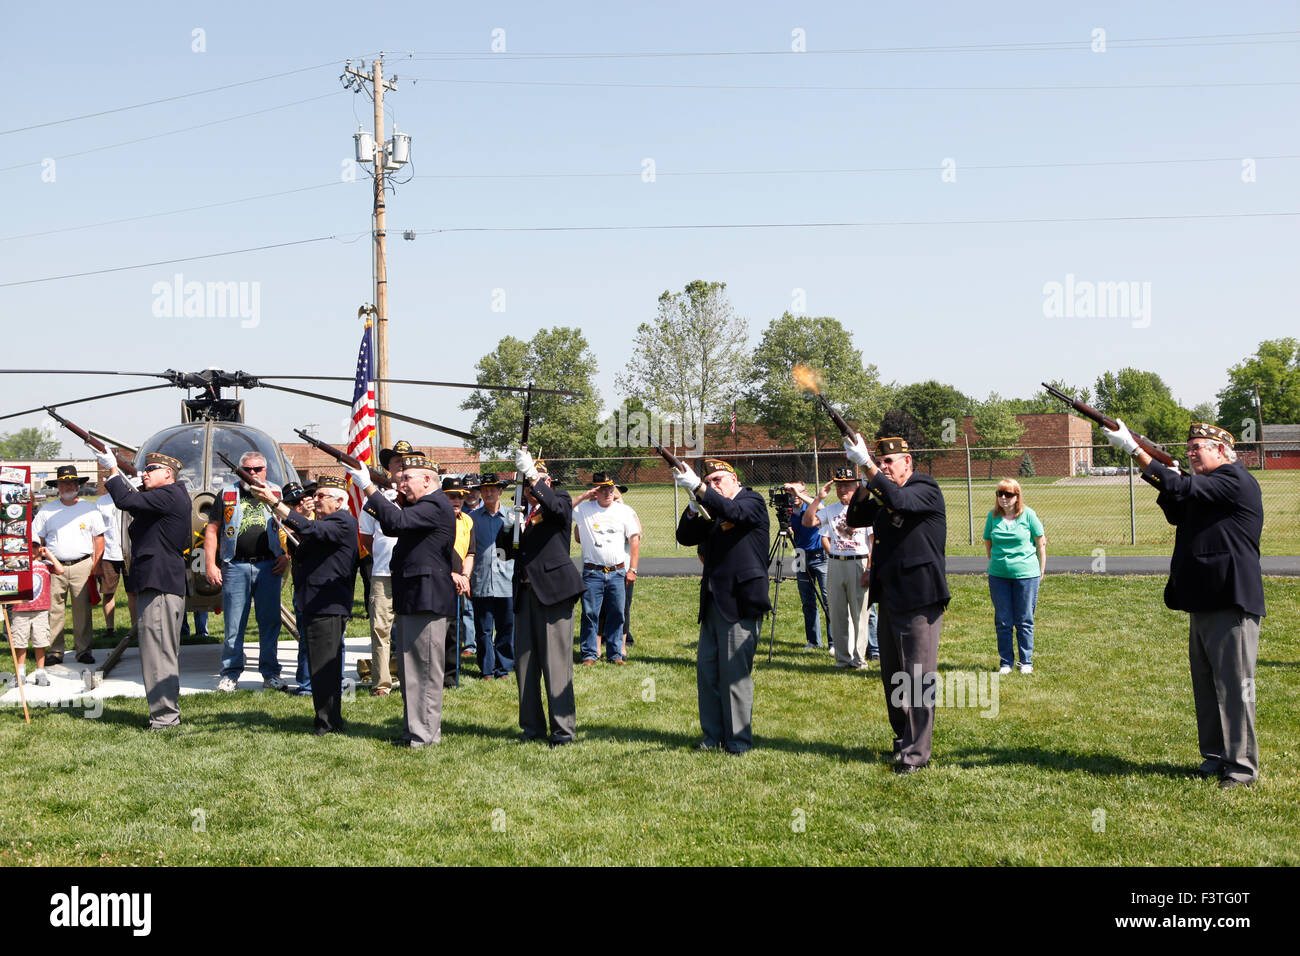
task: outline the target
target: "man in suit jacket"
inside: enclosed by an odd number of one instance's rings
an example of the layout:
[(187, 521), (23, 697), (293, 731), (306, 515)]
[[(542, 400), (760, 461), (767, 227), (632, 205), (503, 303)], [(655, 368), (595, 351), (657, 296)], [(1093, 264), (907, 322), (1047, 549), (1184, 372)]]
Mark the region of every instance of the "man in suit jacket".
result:
[[(703, 738), (696, 749), (705, 750), (721, 747), (735, 755), (752, 749), (753, 682), (751, 675), (762, 615), (770, 609), (767, 566), (769, 521), (766, 504), (758, 493), (742, 487), (733, 467), (724, 460), (705, 458), (703, 481), (688, 467), (674, 476), (675, 482), (696, 497), (682, 514), (676, 533), (677, 541), (686, 546), (700, 546), (703, 564), (698, 617), (700, 628), (697, 656), (697, 696)], [(709, 518), (699, 512), (702, 505)]]
[(849, 527), (873, 526), (874, 544), (868, 601), (879, 605), (878, 632), (882, 680), (893, 735), (894, 772), (908, 775), (926, 766), (931, 758), (938, 648), (944, 611), (950, 599), (945, 570), (946, 510), (941, 490), (932, 476), (915, 473), (907, 440), (897, 437), (879, 438), (876, 444), (877, 466), (860, 434), (844, 441), (847, 456), (868, 479), (850, 501), (846, 519)]
[[(516, 455), (517, 471), (524, 477), (528, 508), (513, 566), (515, 670), (519, 691), (519, 722), (522, 742), (548, 737), (552, 747), (573, 743), (576, 732), (576, 710), (573, 688), (573, 608), (585, 587), (568, 553), (573, 507), (569, 493), (552, 487), (543, 462), (536, 462), (524, 448)], [(549, 707), (549, 734), (541, 694), (543, 680)], [(510, 531), (503, 528), (500, 541), (511, 545)]]
[(384, 534), (397, 539), (390, 560), (394, 615), (393, 637), (398, 659), (404, 710), (404, 733), (392, 743), (396, 746), (418, 748), (439, 742), (447, 627), (456, 610), (457, 583), (453, 582), (451, 557), (454, 540), (454, 516), (448, 499), (441, 494), (436, 464), (423, 455), (409, 454), (394, 462), (400, 473), (396, 479), (397, 490), (408, 504), (401, 508), (386, 499), (371, 480), (367, 470), (346, 469), (351, 480), (368, 495), (365, 510), (376, 517)]
[(268, 487), (252, 488), (253, 495), (263, 501), (300, 542), (294, 553), (298, 583), (302, 588), (301, 601), (294, 597), (301, 610), (300, 629), (306, 642), (315, 715), (313, 732), (317, 735), (342, 732), (341, 699), (343, 633), (352, 607), (359, 550), (357, 522), (347, 508), (346, 481), (336, 476), (321, 475), (315, 493), (315, 521), (295, 512)]
[(92, 449), (101, 466), (109, 472), (106, 486), (117, 508), (133, 515), (128, 531), (131, 558), (126, 577), (127, 591), (136, 597), (136, 618), (143, 679), (150, 716), (146, 728), (152, 730), (180, 726), (178, 702), (180, 685), (178, 660), (181, 626), (185, 611), (186, 579), (185, 553), (191, 542), (191, 504), (186, 484), (175, 479), (181, 468), (181, 461), (157, 452), (146, 453), (141, 490), (134, 489), (119, 473), (115, 456)]
[(1135, 457), (1147, 482), (1159, 489), (1157, 503), (1177, 531), (1164, 598), (1168, 608), (1189, 612), (1189, 655), (1200, 750), (1204, 761), (1196, 773), (1203, 778), (1217, 777), (1223, 789), (1253, 784), (1258, 775), (1259, 754), (1255, 730), (1255, 677), (1260, 621), (1265, 614), (1260, 548), (1263, 523), (1262, 495), (1257, 481), (1236, 458), (1233, 435), (1213, 424), (1193, 423), (1188, 431), (1187, 450), (1192, 475), (1161, 465), (1140, 448), (1121, 420), (1116, 431), (1102, 430), (1110, 442)]

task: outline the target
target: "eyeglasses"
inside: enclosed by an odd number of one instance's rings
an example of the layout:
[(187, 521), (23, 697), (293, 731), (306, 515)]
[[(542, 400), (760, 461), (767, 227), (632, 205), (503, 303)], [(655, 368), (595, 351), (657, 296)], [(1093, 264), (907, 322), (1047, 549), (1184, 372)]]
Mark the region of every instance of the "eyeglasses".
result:
[(890, 456), (881, 458), (880, 463), (883, 465), (891, 465), (901, 461), (904, 456)]
[(1018, 496), (1017, 492), (1008, 491), (1004, 490), (998, 490), (995, 495), (1000, 498), (1004, 497), (1007, 498), (1014, 498)]
[(146, 472), (152, 472), (162, 470), (168, 467), (163, 465), (157, 464), (151, 464), (146, 466), (143, 470)]
[(1192, 442), (1187, 445), (1187, 452), (1190, 453), (1194, 451), (1209, 450), (1213, 449), (1217, 447), (1217, 443), (1206, 441), (1202, 441), (1200, 442)]
[(247, 466), (243, 466), (245, 470), (251, 473), (261, 472), (266, 470), (266, 466)]

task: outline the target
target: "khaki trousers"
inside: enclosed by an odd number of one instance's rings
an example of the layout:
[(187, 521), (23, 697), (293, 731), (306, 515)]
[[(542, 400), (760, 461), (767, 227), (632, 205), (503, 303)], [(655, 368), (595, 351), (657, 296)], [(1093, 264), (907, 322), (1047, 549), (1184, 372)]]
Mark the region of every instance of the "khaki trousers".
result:
[(64, 655), (66, 647), (64, 635), (65, 617), (65, 601), (70, 592), (74, 625), (75, 654), (79, 655), (90, 650), (93, 644), (93, 625), (88, 584), (93, 563), (89, 557), (65, 568), (65, 573), (60, 575), (51, 574), (51, 603), (50, 618), (51, 642), (49, 650), (51, 654)]
[(392, 578), (388, 576), (372, 576), (371, 581), (369, 614), (374, 688), (391, 689), (392, 681), (390, 670), (391, 642), (394, 618), (393, 605)]

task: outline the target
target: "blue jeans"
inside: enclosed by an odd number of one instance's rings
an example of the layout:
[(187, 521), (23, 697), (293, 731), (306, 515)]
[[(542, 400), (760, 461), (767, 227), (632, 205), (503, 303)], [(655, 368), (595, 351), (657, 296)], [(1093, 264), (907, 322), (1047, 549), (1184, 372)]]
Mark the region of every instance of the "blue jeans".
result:
[[(208, 628), (208, 620), (209, 612), (201, 611), (194, 611), (194, 615), (196, 631), (197, 631), (196, 637), (205, 638), (209, 637)], [(190, 636), (190, 630), (187, 618), (183, 613), (181, 621), (181, 636), (182, 640)]]
[(582, 599), (581, 660), (598, 660), (600, 655), (598, 641), (598, 624), (603, 606), (605, 613), (605, 639), (607, 656), (609, 660), (624, 659), (623, 632), (624, 623), (623, 618), (626, 579), (625, 568), (607, 572), (597, 569), (583, 569), (583, 579), (585, 590)]
[(988, 579), (990, 592), (995, 614), (995, 625), (1001, 666), (1011, 666), (1014, 662), (1012, 636), (1013, 626), (1016, 634), (1021, 664), (1032, 664), (1033, 648), (1033, 621), (1041, 577), (1010, 579), (990, 575)]
[(483, 677), (504, 677), (514, 672), (514, 618), (513, 597), (477, 597), (472, 600), (476, 630), (479, 637), (478, 643), (477, 660)]
[[(815, 552), (805, 552), (806, 570), (797, 572), (796, 581), (803, 611), (806, 641), (809, 646), (824, 647), (821, 637), (821, 607), (826, 601), (827, 564), (828, 560), (824, 551), (819, 550)], [(814, 587), (814, 580), (821, 593), (821, 600), (819, 603)]]
[(281, 669), (278, 659), (278, 643), (281, 626), (280, 607), (281, 577), (273, 573), (273, 560), (258, 563), (230, 562), (222, 565), (222, 596), (225, 630), (221, 663), (221, 676), (238, 680), (245, 667), (244, 636), (250, 611), (254, 610), (259, 632), (259, 670), (263, 678), (279, 677)]
[(477, 652), (476, 637), (476, 625), (474, 607), (471, 599), (463, 596), (457, 599), (460, 606), (459, 642), (462, 650)]

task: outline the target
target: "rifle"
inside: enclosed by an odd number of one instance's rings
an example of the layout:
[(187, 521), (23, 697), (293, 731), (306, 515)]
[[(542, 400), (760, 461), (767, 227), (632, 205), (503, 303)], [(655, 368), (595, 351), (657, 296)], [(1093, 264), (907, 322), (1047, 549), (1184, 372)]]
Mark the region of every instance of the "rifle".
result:
[[(50, 416), (66, 428), (72, 432), (90, 447), (106, 455), (109, 451), (105, 443), (91, 435), (86, 431), (60, 415), (51, 406), (43, 406)], [(117, 461), (119, 470), (125, 474), (135, 478), (139, 472), (132, 463), (121, 458), (115, 450), (111, 453)]]
[[(530, 380), (527, 386), (521, 440), (521, 450), (527, 449), (530, 426), (531, 397), (533, 384)], [(522, 507), (524, 490), (524, 477), (520, 473), (517, 477), (516, 492), (516, 507)], [(513, 532), (513, 545), (517, 548), (520, 542), (521, 529), (522, 521), (516, 521)]]
[[(1044, 389), (1051, 395), (1063, 401), (1082, 415), (1105, 429), (1113, 431), (1119, 426), (1114, 419), (1104, 415), (1085, 403), (1072, 398), (1049, 384), (1042, 383)], [(1176, 467), (1175, 460), (1161, 448), (1142, 435), (1133, 433), (1137, 443), (1149, 456), (1167, 467)]]
[[(651, 442), (652, 447), (673, 469), (679, 472), (684, 472), (688, 467), (675, 456), (656, 443)], [(707, 520), (712, 520), (710, 515), (702, 503), (701, 490), (704, 484), (700, 484), (693, 493), (697, 503), (697, 508), (701, 516)]]
[(386, 489), (391, 486), (391, 479), (380, 470), (362, 462), (336, 447), (315, 438), (301, 429), (294, 429), (294, 432), (308, 444), (326, 453), (342, 464), (354, 469), (366, 468), (370, 474), (371, 480), (377, 487)]
[(839, 412), (824, 398), (819, 391), (812, 391), (825, 410), (830, 416), (843, 437), (852, 441), (855, 436), (854, 432)]
[[(216, 452), (217, 456), (246, 484), (252, 487), (268, 487), (266, 482), (247, 470), (231, 461), (224, 453)], [(288, 540), (296, 547), (301, 543), (291, 529), (285, 526), (277, 519), (273, 518), (283, 529)]]

